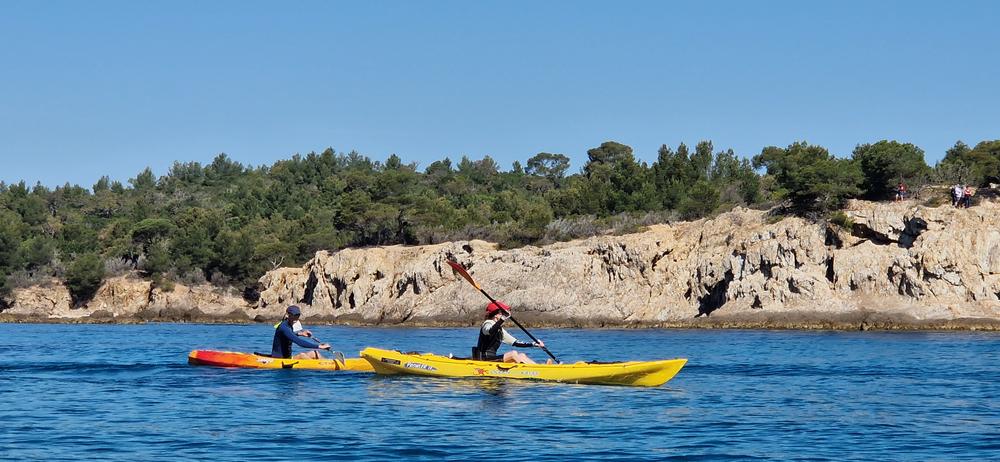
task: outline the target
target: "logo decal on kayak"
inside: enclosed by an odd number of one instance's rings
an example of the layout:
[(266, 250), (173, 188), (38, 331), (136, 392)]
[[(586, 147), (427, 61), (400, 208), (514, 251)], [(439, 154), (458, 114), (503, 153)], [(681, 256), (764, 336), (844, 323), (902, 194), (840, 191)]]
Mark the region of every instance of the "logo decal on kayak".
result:
[(401, 361), (390, 358), (383, 358), (385, 357), (381, 358), (381, 362), (389, 364), (398, 365), (399, 365)]
[(516, 370), (499, 368), (490, 370), (479, 369), (477, 368), (474, 372), (475, 375), (508, 376), (512, 375), (512, 374), (529, 377), (535, 377), (539, 376), (539, 372), (530, 370)]
[(404, 367), (409, 368), (426, 370), (431, 371), (436, 371), (437, 369), (435, 367), (421, 363), (409, 362), (404, 365)]

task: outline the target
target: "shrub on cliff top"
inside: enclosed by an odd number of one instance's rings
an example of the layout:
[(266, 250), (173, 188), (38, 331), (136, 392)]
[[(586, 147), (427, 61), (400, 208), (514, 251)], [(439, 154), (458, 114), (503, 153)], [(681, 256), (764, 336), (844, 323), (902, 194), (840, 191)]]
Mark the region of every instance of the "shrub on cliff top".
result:
[(95, 254), (91, 253), (82, 255), (71, 264), (66, 273), (66, 283), (69, 290), (75, 306), (78, 306), (87, 302), (92, 299), (103, 280), (104, 276), (104, 265), (101, 259)]
[(812, 215), (840, 208), (847, 199), (858, 196), (861, 192), (859, 186), (863, 180), (861, 170), (855, 162), (834, 157), (823, 147), (802, 142), (798, 142), (782, 148), (772, 146), (763, 149), (761, 153), (752, 159), (755, 168), (766, 167), (768, 176), (773, 176), (778, 189), (775, 193), (779, 199), (788, 199), (796, 213), (804, 215)]
[(835, 211), (830, 215), (829, 220), (832, 224), (836, 225), (845, 230), (850, 231), (852, 230), (854, 225), (853, 221), (847, 214), (842, 211), (837, 210), (839, 211)]

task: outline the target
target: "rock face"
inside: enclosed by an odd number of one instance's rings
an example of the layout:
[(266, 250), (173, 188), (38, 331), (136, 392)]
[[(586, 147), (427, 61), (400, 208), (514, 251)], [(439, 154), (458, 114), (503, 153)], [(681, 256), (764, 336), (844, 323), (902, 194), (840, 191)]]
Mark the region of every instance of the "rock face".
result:
[(278, 318), (289, 303), (302, 306), (306, 320), (368, 324), (472, 324), (481, 318), (487, 300), (445, 263), (450, 257), (460, 261), (485, 291), (513, 306), (519, 319), (528, 322), (561, 325), (674, 325), (731, 319), (762, 320), (762, 325), (794, 325), (794, 319), (829, 320), (880, 317), (912, 323), (977, 319), (996, 323), (1000, 318), (1000, 207), (991, 201), (970, 209), (928, 208), (909, 202), (879, 204), (861, 201), (850, 203), (845, 212), (853, 223), (849, 229), (795, 218), (777, 219), (762, 211), (737, 209), (712, 219), (650, 227), (643, 232), (620, 236), (602, 236), (545, 246), (503, 250), (482, 240), (413, 247), (395, 246), (320, 252), (301, 268), (280, 268), (260, 278), (262, 289), (258, 303), (250, 305), (237, 295), (209, 287), (177, 287), (166, 293), (139, 279), (108, 279), (84, 311), (70, 309), (66, 288), (34, 289), (18, 291), (10, 313), (41, 313), (56, 317), (70, 317), (96, 311), (116, 316), (161, 316), (194, 311), (197, 317), (240, 319)]
[(651, 227), (644, 232), (621, 236), (603, 236), (572, 242), (502, 251), (487, 242), (475, 241), (416, 247), (398, 246), (319, 253), (301, 269), (281, 269), (265, 275), (259, 309), (280, 312), (280, 306), (292, 303), (305, 305), (308, 316), (372, 323), (473, 321), (479, 318), (486, 300), (445, 264), (445, 258), (457, 258), (486, 291), (516, 307), (519, 317), (555, 324), (592, 325), (651, 324), (703, 317), (749, 314), (810, 313), (821, 318), (860, 312), (891, 314), (918, 321), (972, 318), (1000, 319), (1000, 212), (991, 201), (971, 209), (929, 208), (909, 202), (882, 204), (853, 201), (845, 211), (854, 224), (850, 230), (791, 217), (772, 223), (768, 213), (740, 208), (708, 220)]
[(130, 277), (113, 277), (105, 280), (92, 300), (83, 307), (73, 307), (69, 290), (61, 283), (54, 280), (45, 286), (15, 289), (12, 306), (2, 313), (21, 319), (75, 319), (94, 318), (101, 319), (120, 318), (146, 320), (249, 320), (248, 314), (254, 306), (245, 301), (237, 294), (207, 285), (190, 287), (176, 283), (170, 290), (153, 287), (151, 281)]
[(13, 290), (13, 302), (10, 308), (3, 312), (15, 315), (46, 318), (51, 316), (64, 317), (79, 317), (90, 313), (72, 312), (70, 309), (72, 302), (68, 289), (58, 280), (53, 279), (44, 285)]

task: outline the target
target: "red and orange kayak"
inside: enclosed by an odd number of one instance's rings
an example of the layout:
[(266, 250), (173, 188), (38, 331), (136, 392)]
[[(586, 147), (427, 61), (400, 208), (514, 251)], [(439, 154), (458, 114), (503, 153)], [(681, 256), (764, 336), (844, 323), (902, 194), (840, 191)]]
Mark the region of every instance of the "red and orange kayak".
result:
[(274, 358), (251, 353), (208, 350), (195, 350), (190, 352), (188, 359), (189, 364), (223, 367), (256, 368), (271, 369), (305, 369), (316, 370), (373, 372), (373, 368), (369, 362), (361, 358), (346, 358), (343, 363), (330, 358), (318, 359), (294, 359)]

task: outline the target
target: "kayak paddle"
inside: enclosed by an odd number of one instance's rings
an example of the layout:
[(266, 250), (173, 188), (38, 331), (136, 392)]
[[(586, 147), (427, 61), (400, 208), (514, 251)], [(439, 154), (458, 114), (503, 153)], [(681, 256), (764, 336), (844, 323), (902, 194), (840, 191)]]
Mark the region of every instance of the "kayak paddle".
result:
[[(498, 307), (523, 331), (537, 344), (539, 342), (537, 338), (533, 336), (530, 332), (513, 317), (509, 311), (501, 307), (497, 301), (492, 297), (477, 283), (473, 279), (464, 267), (456, 261), (455, 261), (449, 259), (445, 261), (457, 272), (477, 289), (492, 302), (497, 304)], [(559, 362), (555, 356), (551, 353), (547, 347), (539, 347), (549, 355), (555, 362)]]

